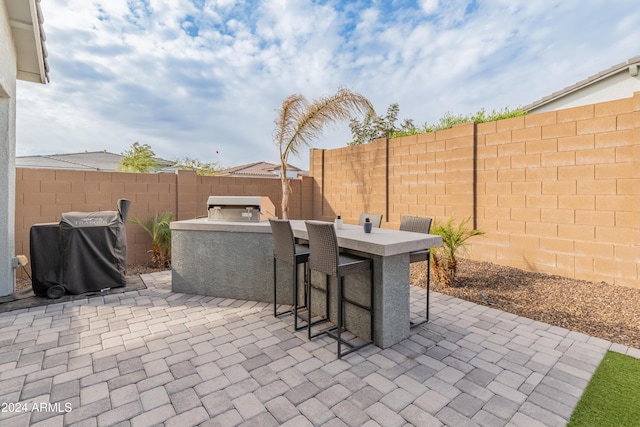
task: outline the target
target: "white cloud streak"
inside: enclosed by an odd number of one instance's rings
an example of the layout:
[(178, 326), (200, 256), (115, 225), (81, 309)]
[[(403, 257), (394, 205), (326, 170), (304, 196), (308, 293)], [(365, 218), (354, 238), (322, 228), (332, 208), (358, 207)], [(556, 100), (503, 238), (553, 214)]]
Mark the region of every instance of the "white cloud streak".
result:
[[(17, 155), (105, 150), (121, 153), (135, 141), (150, 144), (159, 157), (190, 157), (231, 166), (257, 161), (277, 162), (277, 148), (272, 144), (273, 118), (283, 99), (296, 92), (311, 99), (332, 93), (342, 85), (368, 96), (380, 114), (393, 102), (400, 103), (400, 118), (412, 118), (415, 123), (434, 122), (446, 112), (465, 113), (524, 105), (640, 53), (634, 30), (640, 23), (640, 12), (632, 0), (612, 2), (565, 0), (543, 2), (467, 0), (444, 1), (430, 0), (406, 1), (272, 0), (252, 1), (210, 0), (42, 0), (52, 82), (45, 86), (19, 82)], [(320, 148), (343, 147), (351, 138), (346, 124), (317, 143)], [(293, 162), (307, 168), (309, 160), (304, 156)]]

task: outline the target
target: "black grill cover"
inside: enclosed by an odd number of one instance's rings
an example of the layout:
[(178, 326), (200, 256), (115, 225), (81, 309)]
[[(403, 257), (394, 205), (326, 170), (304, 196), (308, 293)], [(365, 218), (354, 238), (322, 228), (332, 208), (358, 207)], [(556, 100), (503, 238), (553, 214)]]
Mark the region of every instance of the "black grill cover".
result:
[[(52, 238), (54, 233), (49, 224), (38, 227), (34, 226), (31, 230), (31, 249), (33, 277), (32, 281), (34, 292), (38, 295), (45, 295), (48, 288), (55, 284), (63, 285), (67, 293), (78, 294), (109, 288), (125, 286), (126, 258), (127, 247), (125, 226), (130, 204), (128, 200), (120, 199), (118, 203), (118, 210), (87, 213), (77, 212), (63, 213), (58, 229), (58, 237), (56, 242), (42, 240), (44, 234), (49, 233), (48, 237)], [(54, 256), (55, 251), (62, 255)], [(53, 249), (57, 246), (58, 252)], [(44, 265), (36, 265), (42, 262)]]
[(47, 296), (47, 290), (52, 286), (58, 284), (62, 284), (62, 255), (59, 236), (60, 230), (59, 223), (48, 223), (46, 224), (34, 224), (30, 230), (30, 251), (32, 278), (32, 287), (35, 294), (39, 296)]

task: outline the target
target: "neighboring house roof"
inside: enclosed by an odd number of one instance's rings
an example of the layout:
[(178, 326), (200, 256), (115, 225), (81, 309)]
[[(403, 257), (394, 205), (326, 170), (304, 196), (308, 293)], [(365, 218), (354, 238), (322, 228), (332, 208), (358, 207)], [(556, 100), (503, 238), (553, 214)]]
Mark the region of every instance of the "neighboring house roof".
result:
[[(265, 162), (256, 162), (230, 168), (223, 170), (215, 175), (220, 176), (256, 177), (280, 178), (280, 164), (276, 164)], [(307, 176), (308, 172), (289, 164), (288, 165), (287, 173), (292, 177)]]
[(594, 75), (523, 107), (524, 112), (540, 112), (549, 111), (608, 101), (633, 96), (633, 92), (640, 91), (640, 78), (639, 74), (640, 64), (640, 56), (635, 56), (626, 61), (615, 65)]
[[(16, 167), (21, 168), (49, 169), (84, 170), (104, 171), (111, 172), (116, 171), (124, 156), (117, 154), (104, 151), (64, 154), (25, 156), (16, 157)], [(173, 162), (162, 159), (157, 159), (161, 167), (160, 171), (164, 172), (167, 167), (173, 166)]]
[[(62, 154), (23, 156), (16, 157), (15, 164), (17, 168), (97, 171), (112, 172), (116, 171), (124, 156), (103, 150), (102, 151)], [(216, 176), (258, 177), (279, 178), (280, 165), (264, 162), (256, 162), (230, 168), (219, 172)], [(160, 167), (154, 173), (174, 173), (178, 168), (173, 161), (157, 158)], [(292, 177), (307, 176), (308, 172), (300, 169), (292, 165), (288, 165), (288, 174)]]
[(46, 36), (42, 27), (44, 20), (40, 6), (40, 0), (6, 0), (9, 22), (15, 42), (17, 61), (17, 79), (46, 84), (49, 80), (49, 67), (47, 61), (47, 53), (45, 45)]

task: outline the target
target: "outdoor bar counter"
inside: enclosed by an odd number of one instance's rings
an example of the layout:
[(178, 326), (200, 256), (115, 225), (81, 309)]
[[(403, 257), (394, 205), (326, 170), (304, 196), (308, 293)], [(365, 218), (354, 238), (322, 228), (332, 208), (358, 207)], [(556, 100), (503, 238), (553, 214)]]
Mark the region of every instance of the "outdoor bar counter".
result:
[[(177, 292), (273, 303), (273, 242), (269, 222), (228, 222), (212, 221), (203, 218), (171, 222), (172, 240), (172, 291)], [(364, 233), (362, 226), (344, 224), (343, 228), (336, 231), (340, 248), (350, 253), (374, 259), (374, 343), (381, 348), (387, 348), (409, 337), (410, 314), (409, 309), (409, 252), (442, 245), (441, 236), (378, 228), (374, 228), (372, 233)], [(278, 264), (278, 303), (290, 304), (292, 292), (291, 267)], [(368, 338), (368, 319), (356, 308), (347, 307), (346, 322), (347, 329), (364, 338)], [(369, 277), (368, 273), (347, 278), (345, 288), (357, 290), (369, 288), (364, 283)], [(305, 221), (292, 219), (291, 223), (295, 238), (308, 239)], [(324, 285), (322, 275), (313, 274), (313, 285)], [(301, 290), (303, 277), (301, 265), (298, 283)], [(334, 280), (330, 286), (334, 292), (337, 287)], [(324, 299), (314, 296), (314, 302)]]

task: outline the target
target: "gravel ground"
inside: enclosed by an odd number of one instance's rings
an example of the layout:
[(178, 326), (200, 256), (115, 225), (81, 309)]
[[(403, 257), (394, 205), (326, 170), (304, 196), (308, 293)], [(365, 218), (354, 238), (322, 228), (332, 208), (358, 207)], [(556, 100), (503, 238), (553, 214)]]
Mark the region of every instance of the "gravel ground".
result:
[[(555, 325), (631, 347), (640, 349), (640, 290), (601, 283), (595, 283), (539, 273), (528, 272), (518, 269), (490, 263), (460, 259), (457, 277), (452, 287), (444, 288), (437, 283), (432, 275), (431, 290), (481, 304), (488, 304), (492, 307), (507, 312)], [(425, 287), (426, 262), (411, 264), (411, 284)], [(128, 266), (127, 275), (135, 275), (164, 270), (152, 268), (146, 265)], [(32, 286), (29, 278), (18, 279), (17, 288), (22, 289)]]
[[(444, 288), (438, 284), (432, 273), (431, 282), (431, 290), (477, 303), (484, 304), (500, 310), (565, 328), (635, 348), (640, 348), (640, 289), (633, 289), (621, 286), (590, 282), (540, 273), (528, 272), (515, 268), (500, 266), (496, 264), (462, 259), (459, 263), (458, 275), (452, 287)], [(426, 262), (411, 264), (411, 284), (425, 287)]]

